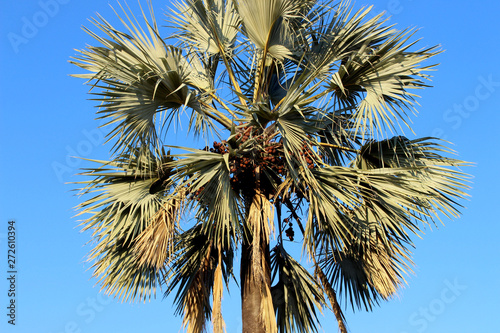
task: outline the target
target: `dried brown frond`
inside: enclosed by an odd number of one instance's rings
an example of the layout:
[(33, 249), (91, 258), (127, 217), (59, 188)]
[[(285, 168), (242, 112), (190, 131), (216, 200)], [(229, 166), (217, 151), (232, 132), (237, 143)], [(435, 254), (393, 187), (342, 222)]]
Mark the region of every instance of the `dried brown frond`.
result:
[(225, 327), (225, 323), (222, 316), (222, 312), (221, 305), (223, 293), (223, 287), (222, 264), (222, 254), (219, 248), (218, 265), (214, 275), (213, 296), (213, 308), (212, 315), (213, 333), (221, 333), (226, 332)]
[(187, 328), (187, 333), (199, 333), (206, 332), (206, 311), (209, 307), (210, 287), (206, 282), (208, 277), (212, 272), (212, 262), (211, 251), (208, 251), (202, 263), (200, 268), (196, 274), (183, 301), (184, 305), (184, 311), (183, 326)]
[(164, 266), (168, 258), (172, 253), (174, 244), (173, 240), (177, 229), (179, 220), (182, 214), (183, 206), (183, 199), (181, 194), (166, 202), (161, 210), (157, 212), (153, 220), (135, 240), (133, 250), (140, 266), (153, 267), (158, 271)]
[(403, 285), (406, 282), (402, 273), (408, 273), (412, 272), (411, 267), (412, 262), (406, 251), (401, 248), (396, 244), (392, 244), (391, 248), (389, 249), (380, 242), (376, 244), (371, 244), (370, 250), (365, 253), (363, 260), (365, 272), (368, 278), (369, 283), (375, 288), (382, 298), (387, 299), (396, 294), (396, 293)]

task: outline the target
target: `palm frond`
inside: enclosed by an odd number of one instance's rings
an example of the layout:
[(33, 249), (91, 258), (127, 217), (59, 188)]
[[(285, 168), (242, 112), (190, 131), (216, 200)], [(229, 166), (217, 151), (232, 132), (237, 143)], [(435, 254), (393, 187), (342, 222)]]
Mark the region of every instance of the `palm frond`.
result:
[(344, 115), (337, 115), (331, 118), (328, 114), (320, 117), (317, 121), (316, 127), (320, 128), (317, 134), (317, 143), (318, 151), (322, 156), (323, 161), (329, 165), (334, 165), (338, 166), (347, 165), (349, 161), (355, 158), (357, 153), (360, 142), (359, 138), (353, 133), (351, 124), (349, 118)]
[[(310, 186), (316, 186), (313, 178), (310, 173), (307, 161), (308, 157), (314, 162), (319, 162), (319, 157), (313, 149), (315, 144), (314, 135), (322, 129), (316, 127), (317, 123), (314, 118), (317, 113), (317, 109), (305, 107), (301, 108), (297, 105), (284, 114), (280, 114), (276, 122), (277, 128), (279, 132), (281, 140), (283, 144), (284, 154), (287, 164), (287, 170), (292, 178), (296, 182), (301, 183), (300, 179), (306, 179)], [(298, 186), (303, 189), (307, 187)]]
[(435, 66), (419, 66), (422, 62), (439, 53), (436, 47), (414, 51), (409, 50), (416, 44), (408, 42), (411, 36), (410, 32), (405, 31), (391, 34), (381, 43), (374, 46), (364, 45), (358, 50), (352, 52), (348, 58), (344, 59), (338, 71), (332, 77), (330, 88), (338, 99), (345, 103), (358, 105), (352, 116), (355, 122), (355, 132), (359, 132), (364, 136), (384, 135), (386, 130), (397, 131), (396, 126), (400, 120), (410, 129), (407, 111), (413, 113), (417, 95), (408, 91), (411, 89), (422, 88), (426, 86), (424, 80), (430, 77), (423, 72), (431, 70)]
[(441, 140), (436, 138), (426, 137), (413, 140), (410, 140), (403, 136), (396, 136), (392, 138), (379, 141), (371, 141), (362, 146), (359, 154), (353, 163), (357, 168), (365, 170), (381, 168), (413, 167), (432, 166), (462, 167), (469, 164), (462, 161), (444, 156), (440, 154), (452, 154), (455, 153), (443, 144), (440, 144)]
[(237, 36), (240, 19), (238, 13), (235, 9), (232, 1), (218, 0), (182, 0), (174, 5), (177, 9), (168, 14), (168, 18), (180, 32), (172, 37), (178, 38), (200, 52), (212, 55), (219, 53), (231, 53)]
[(107, 294), (117, 297), (123, 301), (142, 300), (150, 299), (155, 296), (157, 287), (159, 286), (163, 276), (163, 267), (157, 267), (141, 264), (137, 261), (135, 252), (133, 249), (133, 244), (126, 242), (122, 239), (118, 239), (113, 241), (109, 240), (109, 235), (104, 238), (99, 239), (100, 245), (95, 248), (89, 255), (88, 260), (95, 262), (92, 266), (94, 277), (98, 278), (98, 284), (101, 284), (101, 290)]
[(412, 263), (408, 248), (413, 246), (409, 239), (400, 236), (389, 229), (385, 230), (383, 225), (379, 224), (377, 220), (363, 221), (351, 219), (350, 240), (342, 245), (342, 248), (338, 248), (328, 242), (328, 235), (324, 235), (320, 232), (317, 236), (318, 239), (326, 237), (322, 242), (323, 246), (319, 249), (320, 266), (329, 277), (328, 283), (341, 293), (352, 307), (364, 308), (369, 310), (382, 299), (386, 300), (395, 295), (405, 282), (404, 275), (412, 272), (411, 267)]
[(177, 304), (177, 313), (182, 313), (184, 316), (184, 325), (189, 333), (198, 333), (205, 332), (206, 325), (206, 321), (210, 319), (211, 313), (210, 295), (213, 285), (215, 266), (217, 259), (213, 250), (212, 242), (208, 238), (202, 231), (203, 230), (198, 226), (186, 231), (179, 236), (176, 243), (176, 256), (172, 263), (166, 276), (166, 282), (168, 287), (165, 293), (166, 298), (176, 287), (178, 290), (174, 299)]
[[(180, 217), (179, 211), (183, 201), (182, 197), (171, 198), (166, 195), (173, 184), (168, 182), (162, 191), (151, 193), (151, 186), (160, 179), (171, 177), (161, 164), (170, 158), (150, 151), (142, 152), (133, 149), (130, 154), (122, 155), (114, 161), (92, 161), (101, 164), (99, 168), (88, 169), (83, 175), (96, 177), (92, 180), (78, 183), (87, 185), (81, 190), (81, 194), (94, 195), (78, 206), (80, 214), (90, 214), (89, 218), (81, 222), (82, 230), (92, 230), (96, 245), (89, 255), (88, 261), (93, 261), (94, 275), (107, 293), (117, 296), (125, 300), (138, 298), (143, 299), (151, 297), (162, 275), (166, 259), (171, 253), (173, 240)], [(154, 244), (159, 245), (165, 252), (152, 254), (152, 245), (144, 242), (152, 239), (156, 240)], [(152, 230), (160, 231), (159, 234), (151, 235)]]
[[(335, 9), (330, 2), (317, 6), (309, 14), (303, 27), (305, 31), (299, 28), (295, 35), (300, 42), (293, 58), (297, 68), (290, 72), (291, 76), (287, 77), (290, 82), (287, 96), (283, 100), (283, 105), (281, 113), (287, 112), (290, 106), (294, 107), (298, 98), (302, 99), (303, 105), (309, 105), (322, 99), (328, 91), (319, 88), (331, 79), (333, 71), (337, 70), (341, 61), (369, 45), (375, 45), (386, 37), (388, 28), (381, 27), (380, 19), (382, 15), (378, 15), (369, 20), (365, 20), (371, 8), (360, 10), (349, 18), (352, 8), (348, 2), (341, 2)], [(340, 103), (336, 102), (337, 109), (348, 109), (354, 107), (346, 103)]]
[[(176, 239), (175, 255), (166, 274), (167, 289), (165, 293), (165, 297), (177, 289), (175, 300), (177, 304), (177, 313), (184, 313), (184, 323), (189, 333), (200, 333), (205, 331), (207, 321), (212, 317), (212, 307), (210, 303), (210, 296), (213, 290), (214, 296), (214, 306), (220, 306), (217, 300), (220, 296), (222, 291), (220, 285), (223, 278), (227, 285), (232, 272), (233, 248), (219, 249), (203, 230), (202, 225), (198, 225), (180, 234)], [(215, 308), (215, 315), (220, 316), (219, 309)], [(221, 318), (217, 317), (213, 319), (220, 322)]]
[(192, 207), (196, 207), (196, 219), (202, 222), (205, 231), (221, 242), (223, 247), (228, 246), (234, 241), (240, 232), (241, 208), (240, 200), (237, 194), (232, 188), (229, 170), (229, 153), (222, 154), (214, 153), (208, 151), (188, 148), (184, 147), (173, 147), (185, 150), (187, 153), (172, 155), (179, 158), (179, 159), (168, 164), (175, 172), (175, 179), (187, 187), (187, 191), (191, 194), (190, 199), (190, 203)]
[(144, 230), (136, 239), (133, 248), (135, 254), (140, 265), (146, 265), (156, 267), (162, 267), (167, 261), (169, 257), (173, 252), (173, 240), (177, 231), (177, 225), (171, 222), (177, 222), (183, 214), (183, 206), (185, 203), (185, 193), (181, 193), (173, 197), (166, 201), (163, 208), (155, 219)]
[(350, 304), (369, 309), (381, 299), (386, 299), (395, 294), (404, 282), (403, 274), (411, 272), (411, 261), (408, 248), (413, 246), (410, 239), (411, 234), (421, 234), (421, 226), (442, 216), (458, 216), (457, 201), (466, 197), (467, 175), (451, 168), (468, 164), (461, 161), (440, 156), (438, 152), (447, 152), (445, 147), (423, 139), (413, 141), (400, 137), (378, 142), (371, 142), (362, 147), (356, 163), (361, 169), (355, 169), (331, 166), (311, 171), (319, 186), (312, 189), (309, 199), (309, 218), (305, 234), (305, 243), (311, 256), (318, 255), (323, 258), (323, 268), (329, 275), (330, 283), (345, 296)]
[(435, 218), (439, 219), (441, 214), (448, 216), (457, 216), (458, 210), (456, 200), (467, 197), (465, 191), (468, 187), (466, 183), (468, 176), (460, 172), (440, 166), (413, 167), (403, 168), (386, 168), (367, 170), (359, 170), (343, 167), (332, 166), (311, 170), (318, 187), (310, 187), (307, 183), (303, 186), (311, 189), (308, 199), (310, 207), (305, 239), (305, 243), (309, 248), (310, 254), (313, 255), (316, 242), (314, 230), (317, 226), (318, 230), (328, 230), (333, 243), (336, 247), (340, 248), (349, 243), (350, 232), (349, 219), (354, 217), (359, 221), (369, 221), (374, 220), (382, 226), (382, 230), (389, 230), (402, 239), (408, 239), (407, 230), (417, 234), (421, 231), (417, 224), (423, 223), (425, 225)]
[(237, 9), (240, 15), (243, 25), (244, 33), (258, 49), (270, 54), (270, 56), (281, 61), (290, 56), (293, 43), (293, 33), (290, 26), (292, 20), (301, 19), (305, 8), (309, 9), (314, 1), (296, 0), (258, 0), (254, 1), (246, 0), (237, 0)]
[(340, 65), (336, 62), (344, 61), (362, 49), (375, 47), (390, 36), (394, 31), (391, 26), (384, 26), (383, 13), (376, 15), (371, 15), (372, 7), (362, 7), (352, 15), (354, 10), (351, 1), (343, 1), (334, 8), (329, 4), (320, 7), (316, 14), (314, 29), (311, 29), (310, 47), (307, 60), (312, 60), (317, 68), (324, 67), (324, 70), (338, 69)]
[(439, 219), (439, 213), (452, 218), (459, 216), (457, 200), (467, 197), (466, 191), (469, 187), (467, 183), (470, 176), (462, 172), (458, 168), (470, 165), (470, 163), (443, 156), (442, 153), (454, 153), (450, 149), (439, 143), (439, 139), (425, 138), (409, 140), (404, 137), (394, 137), (394, 138), (377, 142), (370, 142), (363, 146), (360, 154), (354, 162), (357, 168), (390, 175), (392, 169), (396, 170), (404, 168), (408, 171), (406, 178), (411, 181), (414, 177), (417, 181), (412, 187), (417, 191), (421, 191), (427, 195), (414, 197), (415, 205), (424, 211), (424, 215), (432, 216)]
[(189, 107), (212, 128), (212, 118), (227, 127), (228, 121), (222, 115), (213, 113), (207, 106), (209, 102), (205, 93), (211, 90), (210, 81), (200, 68), (199, 60), (192, 56), (188, 58), (184, 57), (180, 49), (166, 45), (160, 37), (155, 19), (150, 23), (143, 12), (147, 28), (145, 32), (137, 23), (134, 16), (130, 17), (124, 9), (128, 21), (118, 16), (128, 32), (121, 32), (100, 16), (92, 23), (105, 34), (107, 38), (100, 37), (89, 30), (86, 31), (104, 46), (98, 47), (89, 47), (85, 50), (80, 50), (80, 55), (71, 62), (91, 73), (74, 75), (81, 78), (86, 78), (93, 89), (92, 94), (96, 96), (95, 100), (101, 102), (102, 111), (97, 112), (107, 121), (106, 125), (114, 125), (108, 136), (109, 140), (116, 139), (116, 149), (141, 144), (157, 144), (158, 132), (156, 123), (158, 114), (165, 114), (160, 119), (167, 123), (178, 114), (179, 110)]
[(278, 276), (278, 282), (272, 288), (273, 301), (279, 332), (299, 332), (303, 333), (310, 332), (317, 332), (317, 327), (318, 321), (316, 309), (321, 311), (321, 307), (325, 305), (325, 300), (321, 288), (317, 283), (313, 276), (287, 253), (280, 243), (273, 250), (271, 257), (271, 268), (274, 276)]

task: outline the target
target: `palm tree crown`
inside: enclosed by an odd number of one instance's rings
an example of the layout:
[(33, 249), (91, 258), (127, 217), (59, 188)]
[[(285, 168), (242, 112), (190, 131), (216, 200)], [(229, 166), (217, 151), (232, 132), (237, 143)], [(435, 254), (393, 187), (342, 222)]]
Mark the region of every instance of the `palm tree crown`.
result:
[[(174, 292), (178, 313), (183, 315), (188, 332), (203, 332), (211, 319), (214, 333), (224, 331), (221, 304), (223, 289), (235, 277), (233, 263), (238, 254), (244, 332), (308, 332), (318, 330), (317, 312), (329, 307), (336, 315), (341, 331), (346, 331), (336, 293), (355, 308), (371, 309), (373, 305), (394, 295), (404, 282), (404, 274), (411, 271), (411, 236), (420, 234), (422, 227), (442, 217), (458, 217), (458, 200), (466, 196), (467, 176), (456, 168), (467, 164), (445, 156), (451, 151), (434, 138), (409, 139), (396, 133), (408, 126), (416, 104), (415, 89), (425, 88), (431, 66), (421, 64), (440, 52), (436, 46), (417, 50), (410, 30), (400, 31), (386, 25), (382, 15), (371, 16), (370, 7), (354, 12), (350, 3), (312, 0), (179, 0), (167, 17), (176, 33), (163, 40), (151, 7), (141, 26), (127, 7), (118, 16), (125, 29), (117, 30), (100, 15), (93, 22), (103, 36), (87, 30), (101, 45), (84, 48), (72, 62), (87, 72), (74, 76), (88, 79), (113, 145), (112, 158), (84, 171), (91, 180), (81, 182), (82, 192), (90, 196), (77, 209), (88, 217), (82, 222), (83, 230), (91, 230), (94, 246), (89, 256), (95, 275), (106, 292), (126, 300), (151, 298), (162, 284), (167, 295)], [(168, 142), (171, 125), (186, 121), (189, 131), (206, 142), (199, 147), (175, 147)], [(310, 266), (296, 260), (286, 249), (289, 241), (301, 242)]]

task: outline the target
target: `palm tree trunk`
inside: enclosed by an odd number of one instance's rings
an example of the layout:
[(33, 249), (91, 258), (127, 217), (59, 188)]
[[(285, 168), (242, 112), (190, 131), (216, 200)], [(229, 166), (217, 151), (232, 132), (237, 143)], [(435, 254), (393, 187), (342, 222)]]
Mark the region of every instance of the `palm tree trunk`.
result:
[(262, 313), (262, 303), (265, 302), (262, 290), (271, 287), (271, 279), (269, 265), (269, 246), (264, 245), (266, 262), (261, 263), (264, 268), (265, 279), (258, 278), (253, 270), (252, 243), (242, 245), (241, 267), (240, 271), (241, 285), (242, 315), (242, 333), (268, 333), (263, 322)]
[(272, 213), (269, 201), (257, 190), (248, 208), (244, 234), (242, 244), (242, 250), (240, 274), (241, 284), (242, 314), (242, 333), (273, 333), (277, 332), (275, 315), (271, 295), (271, 278), (270, 263), (269, 232), (270, 228), (268, 224)]

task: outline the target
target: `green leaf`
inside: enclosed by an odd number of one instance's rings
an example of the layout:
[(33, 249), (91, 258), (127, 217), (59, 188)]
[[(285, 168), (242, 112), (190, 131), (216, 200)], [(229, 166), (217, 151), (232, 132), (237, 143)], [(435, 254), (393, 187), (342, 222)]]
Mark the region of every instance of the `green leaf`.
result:
[(154, 144), (158, 146), (157, 120), (163, 120), (162, 127), (178, 114), (180, 110), (188, 107), (212, 127), (211, 118), (216, 118), (220, 115), (213, 115), (205, 106), (209, 103), (204, 93), (211, 90), (210, 82), (201, 68), (198, 60), (195, 56), (184, 57), (180, 49), (168, 45), (160, 38), (156, 21), (150, 23), (143, 12), (147, 27), (146, 31), (135, 24), (135, 17), (129, 17), (124, 9), (128, 21), (118, 16), (128, 31), (124, 33), (116, 29), (100, 16), (92, 22), (108, 37), (103, 38), (88, 30), (86, 31), (104, 46), (98, 47), (89, 47), (85, 50), (80, 50), (80, 57), (76, 57), (71, 62), (91, 73), (74, 75), (74, 76), (88, 79), (93, 89), (91, 93), (96, 96), (95, 100), (101, 103), (101, 118), (107, 120), (106, 125), (114, 126), (108, 136), (109, 140), (116, 139), (116, 149), (122, 149), (140, 144)]
[(192, 195), (190, 205), (197, 208), (195, 218), (203, 224), (205, 232), (217, 239), (223, 244), (222, 247), (229, 246), (235, 239), (240, 231), (241, 210), (239, 197), (232, 188), (231, 183), (230, 173), (227, 162), (228, 156), (202, 150), (192, 149), (184, 147), (174, 147), (188, 151), (188, 153), (173, 155), (179, 159), (168, 164), (167, 165), (175, 170), (175, 179), (179, 181), (183, 180), (188, 192)]
[[(78, 183), (86, 185), (80, 190), (83, 195), (94, 195), (77, 207), (80, 211), (78, 215), (91, 215), (81, 223), (82, 231), (91, 230), (95, 245), (87, 260), (93, 261), (94, 275), (107, 293), (119, 297), (123, 300), (144, 299), (149, 298), (154, 294), (163, 273), (166, 261), (172, 250), (174, 237), (182, 208), (184, 198), (180, 196), (170, 197), (166, 195), (174, 184), (170, 180), (169, 170), (163, 168), (163, 163), (170, 157), (147, 151), (132, 150), (130, 154), (125, 154), (112, 161), (93, 161), (102, 165), (98, 167), (89, 169), (82, 175), (93, 177), (92, 180)], [(165, 179), (166, 183), (163, 190), (151, 193), (151, 186), (160, 179)], [(165, 252), (151, 254), (151, 245), (143, 242), (153, 239)], [(151, 237), (147, 235), (152, 229), (160, 233)]]
[(174, 23), (174, 27), (178, 29), (178, 34), (172, 37), (177, 37), (201, 52), (213, 55), (219, 53), (231, 53), (236, 39), (240, 22), (240, 18), (233, 5), (233, 1), (215, 0), (184, 0), (173, 4), (177, 8), (167, 15), (169, 20)]
[(316, 309), (321, 311), (321, 307), (325, 305), (325, 300), (321, 288), (311, 274), (288, 254), (280, 243), (273, 250), (271, 257), (271, 268), (273, 276), (277, 276), (278, 281), (272, 288), (272, 294), (279, 332), (317, 332), (317, 325), (318, 321)]

